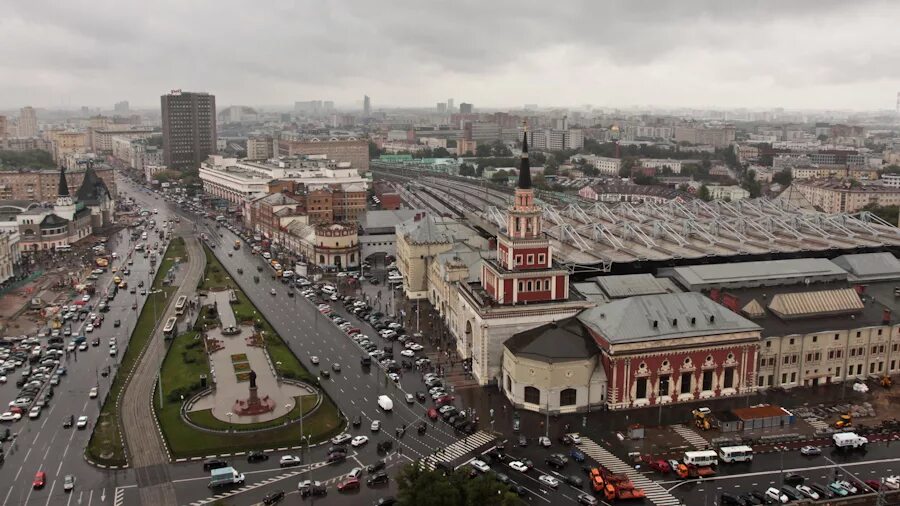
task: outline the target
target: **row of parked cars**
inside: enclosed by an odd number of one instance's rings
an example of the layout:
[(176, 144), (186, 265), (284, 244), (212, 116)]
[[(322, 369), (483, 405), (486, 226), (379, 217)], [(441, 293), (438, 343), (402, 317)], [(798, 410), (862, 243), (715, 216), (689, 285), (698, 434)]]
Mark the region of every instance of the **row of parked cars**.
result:
[[(809, 481), (799, 474), (788, 474), (784, 480), (785, 484), (780, 487), (769, 487), (766, 491), (754, 490), (743, 494), (731, 493), (727, 492), (722, 494), (721, 505), (746, 506), (769, 504), (787, 504), (794, 501), (811, 500), (818, 501), (839, 498), (876, 491), (882, 486), (880, 481), (868, 480), (861, 482), (854, 480), (835, 480), (826, 485)], [(891, 477), (885, 480), (885, 487), (895, 489), (900, 488), (900, 478)]]

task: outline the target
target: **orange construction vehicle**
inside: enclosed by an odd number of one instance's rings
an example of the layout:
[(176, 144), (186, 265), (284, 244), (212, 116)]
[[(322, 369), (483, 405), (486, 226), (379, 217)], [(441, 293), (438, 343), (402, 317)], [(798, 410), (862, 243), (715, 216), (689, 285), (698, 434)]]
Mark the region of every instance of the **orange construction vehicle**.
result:
[(715, 469), (711, 466), (700, 466), (689, 464), (682, 464), (684, 463), (678, 465), (675, 471), (679, 478), (683, 479), (696, 478), (703, 478), (715, 475), (716, 473)]
[(636, 488), (628, 476), (624, 474), (616, 474), (611, 472), (604, 467), (591, 469), (591, 480), (592, 486), (595, 492), (603, 492), (607, 501), (620, 500), (641, 499), (645, 497), (645, 493), (642, 489)]

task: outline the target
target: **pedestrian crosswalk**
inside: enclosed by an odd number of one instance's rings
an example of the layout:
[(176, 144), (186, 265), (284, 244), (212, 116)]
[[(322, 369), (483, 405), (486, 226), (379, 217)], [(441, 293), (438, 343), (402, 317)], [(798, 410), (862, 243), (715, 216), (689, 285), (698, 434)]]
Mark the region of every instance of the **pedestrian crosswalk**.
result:
[(496, 439), (494, 435), (484, 431), (479, 431), (475, 433), (457, 441), (454, 443), (433, 453), (422, 460), (422, 465), (430, 470), (434, 470), (440, 462), (451, 464), (480, 449), (485, 447)]
[(830, 426), (828, 423), (820, 419), (810, 418), (806, 418), (805, 421), (817, 431), (826, 431)]
[(587, 437), (582, 436), (582, 442), (578, 446), (581, 451), (595, 460), (605, 468), (614, 473), (627, 475), (636, 487), (644, 491), (648, 500), (657, 506), (681, 506), (683, 503), (655, 482), (651, 480), (605, 449)]
[(693, 430), (683, 425), (672, 425), (672, 429), (680, 436), (696, 449), (705, 449), (711, 447), (708, 441)]
[(218, 494), (214, 496), (190, 503), (190, 506), (201, 506), (212, 503), (252, 490), (268, 485), (272, 483), (297, 476), (328, 465), (327, 462), (318, 462), (299, 469), (281, 474), (253, 484), (241, 486), (242, 487)]

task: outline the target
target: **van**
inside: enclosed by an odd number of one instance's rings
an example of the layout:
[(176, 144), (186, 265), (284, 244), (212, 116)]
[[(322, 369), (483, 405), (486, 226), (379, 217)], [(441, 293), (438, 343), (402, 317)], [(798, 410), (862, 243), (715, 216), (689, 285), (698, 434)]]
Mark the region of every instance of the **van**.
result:
[(378, 399), (378, 405), (382, 410), (387, 411), (391, 411), (393, 407), (392, 399), (386, 395), (381, 395)]
[(868, 442), (867, 438), (860, 436), (853, 432), (846, 432), (842, 433), (836, 433), (831, 436), (836, 447), (843, 449), (856, 448), (864, 447)]
[(334, 294), (336, 290), (333, 286), (329, 285), (324, 285), (321, 289), (322, 292), (330, 295)]

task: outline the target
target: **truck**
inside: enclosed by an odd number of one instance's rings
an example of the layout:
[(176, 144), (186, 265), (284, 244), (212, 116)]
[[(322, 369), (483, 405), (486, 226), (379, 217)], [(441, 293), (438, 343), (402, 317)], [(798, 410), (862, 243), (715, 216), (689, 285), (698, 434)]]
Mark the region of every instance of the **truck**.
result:
[(378, 405), (382, 410), (387, 411), (391, 411), (393, 407), (392, 399), (386, 395), (380, 395), (378, 399)]
[(232, 467), (225, 467), (211, 470), (210, 475), (210, 481), (208, 485), (209, 488), (213, 488), (235, 484), (242, 484), (245, 479), (245, 475), (239, 472)]
[(842, 432), (833, 434), (832, 438), (835, 446), (840, 449), (851, 449), (862, 448), (868, 443), (868, 439), (853, 432)]

